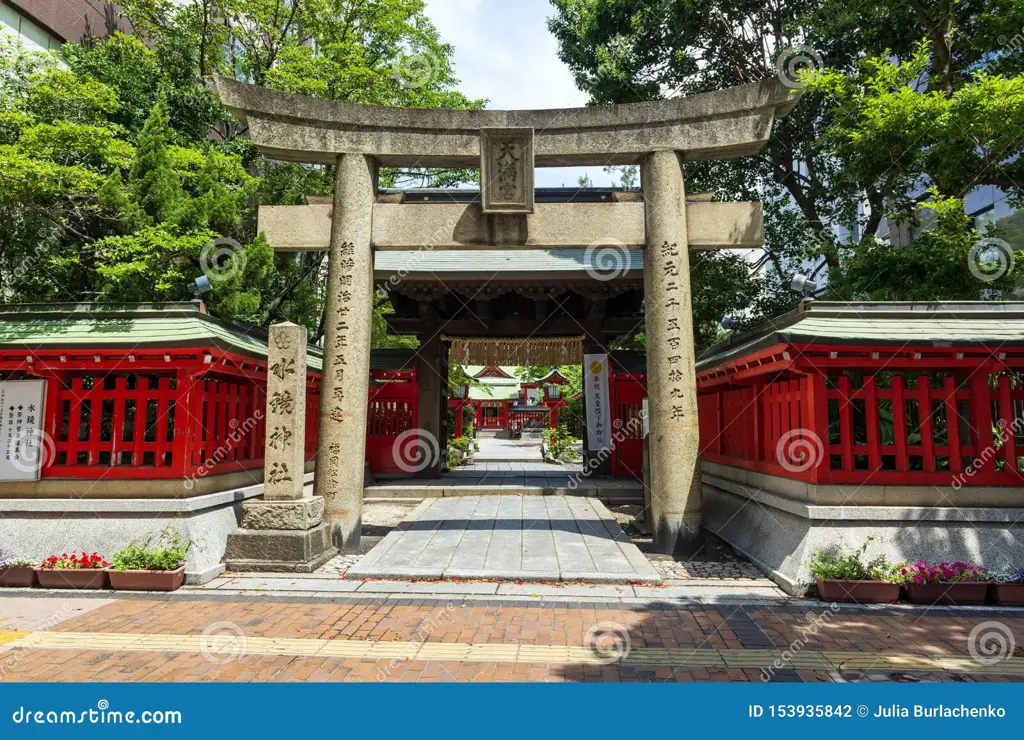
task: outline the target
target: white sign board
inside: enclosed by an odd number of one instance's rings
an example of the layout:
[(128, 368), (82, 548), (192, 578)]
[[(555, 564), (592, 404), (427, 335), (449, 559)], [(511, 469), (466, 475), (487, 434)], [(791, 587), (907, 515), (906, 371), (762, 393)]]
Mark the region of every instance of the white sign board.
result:
[(43, 435), (43, 408), (45, 380), (41, 379), (0, 381), (0, 481), (25, 481), (38, 480), (45, 447)]
[(642, 408), (643, 430), (643, 437), (649, 436), (649, 426), (648, 403), (648, 397), (645, 396), (642, 400)]
[(612, 448), (611, 435), (611, 412), (609, 394), (608, 354), (585, 354), (583, 359), (585, 414), (588, 436), (588, 449), (593, 452)]

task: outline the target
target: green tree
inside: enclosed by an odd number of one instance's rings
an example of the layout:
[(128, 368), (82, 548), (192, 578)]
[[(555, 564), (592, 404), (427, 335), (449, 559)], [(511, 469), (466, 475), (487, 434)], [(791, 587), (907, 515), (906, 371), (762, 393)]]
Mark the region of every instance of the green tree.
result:
[[(714, 311), (700, 303), (703, 295), (723, 290), (746, 293), (752, 307), (748, 321), (776, 313), (796, 300), (785, 288), (792, 273), (812, 269), (818, 260), (826, 261), (829, 281), (842, 294), (900, 294), (898, 274), (908, 255), (885, 249), (876, 238), (882, 225), (908, 219), (907, 201), (946, 175), (950, 182), (962, 163), (961, 191), (984, 166), (985, 154), (972, 151), (972, 137), (988, 132), (994, 113), (1015, 121), (1016, 102), (1005, 82), (1021, 74), (1022, 58), (1018, 32), (1024, 24), (1024, 4), (1017, 0), (916, 0), (906, 3), (895, 0), (799, 0), (790, 3), (708, 0), (552, 0), (557, 14), (548, 22), (560, 45), (560, 55), (594, 103), (630, 102), (701, 92), (777, 76), (796, 90), (805, 80), (802, 72), (827, 66), (837, 76), (810, 88), (790, 115), (777, 124), (764, 154), (729, 161), (687, 164), (688, 190), (708, 190), (722, 200), (761, 199), (765, 204), (766, 249), (762, 269), (756, 275), (743, 264), (727, 265), (727, 255), (696, 255), (693, 262), (695, 317), (704, 340), (724, 304), (715, 300)], [(925, 59), (917, 85), (899, 85), (900, 105), (882, 110), (897, 99), (880, 100), (873, 122), (881, 125), (872, 135), (868, 121), (849, 117), (858, 101), (838, 94), (838, 76), (849, 79), (848, 95), (866, 80), (862, 59), (885, 59), (898, 66), (923, 54)], [(964, 294), (964, 251), (958, 248), (938, 250), (927, 267), (953, 280), (928, 282), (935, 298)], [(901, 118), (906, 112), (923, 113), (933, 93), (953, 99), (959, 89), (977, 84), (943, 130), (915, 139), (934, 118)], [(873, 275), (863, 271), (864, 285), (853, 285), (843, 267), (861, 248), (872, 251)], [(940, 219), (953, 232), (943, 235), (948, 244), (971, 241), (970, 224)], [(994, 139), (987, 165), (1014, 160), (1013, 148)], [(903, 160), (939, 156), (949, 167), (926, 168)], [(986, 66), (1005, 81), (981, 84), (974, 72)], [(702, 266), (717, 278), (714, 290), (696, 275)], [(893, 261), (893, 291), (885, 288), (890, 274), (886, 260)], [(1014, 126), (1006, 125), (1006, 139), (1012, 139)], [(946, 193), (960, 199), (966, 192)], [(938, 268), (936, 259), (951, 260)]]
[(169, 114), (165, 100), (160, 100), (147, 120), (139, 137), (139, 144), (129, 172), (128, 184), (133, 196), (153, 223), (171, 220), (183, 195), (178, 175), (172, 168), (168, 147), (169, 127)]
[[(288, 319), (307, 325), (314, 341), (322, 337), (326, 267), (323, 253), (275, 254), (256, 232), (255, 204), (301, 204), (306, 195), (331, 195), (332, 168), (268, 161), (253, 147), (245, 129), (229, 116), (203, 81), (216, 73), (304, 94), (392, 106), (481, 107), (456, 91), (450, 46), (441, 43), (419, 0), (386, 0), (368, 3), (345, 0), (126, 0), (121, 4), (139, 35), (116, 34), (107, 39), (63, 46), (58, 54), (31, 54), (5, 41), (0, 48), (0, 291), (4, 301), (177, 300), (189, 298), (191, 282), (205, 270), (215, 275), (212, 293), (203, 296), (213, 313), (264, 323)], [(382, 172), (382, 184), (447, 185), (473, 177), (464, 171), (391, 171)], [(407, 347), (413, 340), (386, 336), (382, 317), (390, 303), (383, 294), (375, 307), (375, 343)]]

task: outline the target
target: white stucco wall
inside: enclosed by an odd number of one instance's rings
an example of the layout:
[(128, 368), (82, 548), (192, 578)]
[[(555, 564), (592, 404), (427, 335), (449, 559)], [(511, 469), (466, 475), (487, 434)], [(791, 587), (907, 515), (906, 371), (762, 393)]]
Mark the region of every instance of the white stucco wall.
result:
[(57, 38), (22, 15), (6, 4), (0, 4), (0, 33), (12, 36), (23, 44), (26, 50), (39, 51), (55, 50), (61, 46), (62, 42)]

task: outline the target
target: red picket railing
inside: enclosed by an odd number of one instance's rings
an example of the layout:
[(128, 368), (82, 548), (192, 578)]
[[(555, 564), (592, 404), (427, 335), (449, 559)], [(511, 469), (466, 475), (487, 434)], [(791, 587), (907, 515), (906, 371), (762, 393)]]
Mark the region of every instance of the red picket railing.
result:
[(378, 385), (370, 387), (367, 414), (366, 458), (369, 463), (371, 471), (376, 474), (399, 474), (409, 472), (410, 466), (414, 466), (417, 452), (415, 439), (409, 438), (405, 445), (400, 439), (402, 434), (418, 426), (418, 388), (415, 369), (399, 371), (372, 371), (371, 376)]
[(533, 429), (545, 429), (550, 427), (551, 413), (551, 409), (539, 410), (533, 409), (529, 410), (517, 409), (513, 406), (509, 412), (509, 429), (512, 431), (517, 431)]
[(990, 365), (989, 357), (979, 356), (973, 364), (960, 358), (956, 367), (942, 368), (931, 362), (925, 370), (896, 366), (861, 369), (790, 367), (783, 373), (744, 378), (743, 385), (707, 385), (699, 395), (699, 418), (703, 459), (816, 483), (894, 485), (1012, 486), (1024, 483), (1024, 458), (1017, 452), (1024, 447), (1024, 375), (1018, 370)]
[(643, 399), (646, 395), (646, 374), (617, 372), (612, 374), (611, 387), (611, 398), (613, 411), (612, 422), (612, 434), (613, 444), (611, 456), (611, 474), (616, 477), (643, 479)]
[(175, 424), (183, 424), (180, 406), (181, 392), (177, 378), (167, 375), (106, 374), (102, 375), (77, 375), (61, 381), (51, 379), (47, 401), (49, 407), (47, 427), (52, 451), (46, 451), (44, 441), (42, 477), (98, 477), (115, 469), (123, 477), (146, 477), (165, 478), (180, 477), (184, 466), (181, 447), (175, 446)]
[(236, 378), (200, 378), (187, 390), (185, 400), (192, 412), (186, 422), (185, 433), (192, 443), (191, 465), (193, 469), (204, 468), (206, 474), (214, 474), (233, 470), (262, 466), (266, 428), (265, 416), (266, 394), (264, 385)]
[[(111, 357), (112, 350), (101, 355), (45, 357), (36, 363), (39, 376), (47, 380), (44, 415), (41, 478), (132, 479), (185, 479), (262, 467), (265, 435), (265, 371), (244, 358), (202, 359), (205, 353), (138, 357), (134, 361)], [(319, 379), (311, 374), (307, 385), (304, 451), (307, 460), (315, 457), (319, 408)], [(138, 371), (126, 371), (134, 365)]]

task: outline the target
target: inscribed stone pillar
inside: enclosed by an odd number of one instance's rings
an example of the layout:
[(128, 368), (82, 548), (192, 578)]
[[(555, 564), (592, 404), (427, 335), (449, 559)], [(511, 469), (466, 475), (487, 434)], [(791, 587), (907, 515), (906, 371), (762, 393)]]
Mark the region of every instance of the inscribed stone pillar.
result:
[(266, 429), (264, 460), (264, 497), (243, 502), (241, 527), (228, 536), (224, 556), (226, 566), (234, 571), (313, 572), (336, 554), (328, 524), (324, 522), (324, 500), (318, 497), (303, 497), (305, 432), (306, 358), (306, 329), (291, 322), (271, 326), (268, 343), (268, 359)]
[(373, 289), (373, 258), (371, 250), (371, 227), (374, 196), (374, 164), (364, 155), (339, 155), (336, 169), (329, 258), (319, 436), (314, 493), (325, 498), (325, 517), (331, 524), (333, 542), (337, 547), (349, 549), (359, 546), (363, 488)]
[(268, 347), (268, 361), (264, 500), (295, 500), (303, 497), (306, 372), (306, 328), (286, 321), (270, 327)]
[(663, 553), (680, 552), (691, 554), (701, 547), (701, 493), (698, 463), (699, 436), (689, 266), (686, 227), (685, 198), (682, 164), (675, 151), (657, 151), (647, 155), (642, 167), (641, 182), (645, 200), (646, 247), (644, 253), (644, 278), (647, 354), (651, 505), (652, 522), (656, 548)]

